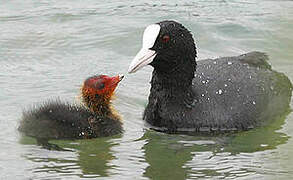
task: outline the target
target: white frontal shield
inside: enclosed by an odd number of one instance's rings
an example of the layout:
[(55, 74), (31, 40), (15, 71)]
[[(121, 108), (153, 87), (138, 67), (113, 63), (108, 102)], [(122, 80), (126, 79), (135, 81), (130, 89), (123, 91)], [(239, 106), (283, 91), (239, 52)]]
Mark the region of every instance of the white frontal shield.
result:
[(156, 51), (149, 49), (152, 48), (159, 34), (160, 30), (160, 25), (156, 24), (151, 24), (153, 25), (149, 25), (145, 30), (143, 36), (143, 42), (141, 50), (139, 51), (130, 64), (128, 71), (128, 73), (133, 73), (145, 66), (151, 63), (155, 57), (156, 55)]

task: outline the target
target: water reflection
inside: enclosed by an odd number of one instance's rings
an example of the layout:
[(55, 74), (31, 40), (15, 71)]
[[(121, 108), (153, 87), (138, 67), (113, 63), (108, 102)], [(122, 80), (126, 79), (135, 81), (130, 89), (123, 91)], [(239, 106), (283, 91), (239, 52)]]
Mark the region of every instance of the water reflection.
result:
[[(109, 176), (107, 171), (113, 167), (107, 164), (115, 157), (112, 155), (111, 148), (115, 145), (109, 142), (109, 138), (98, 138), (96, 139), (85, 140), (71, 141), (51, 141), (54, 143), (63, 148), (72, 150), (72, 152), (66, 151), (51, 151), (44, 149), (39, 146), (38, 145), (37, 150), (33, 151), (27, 152), (23, 155), (25, 158), (39, 164), (34, 167), (33, 172), (39, 175), (43, 173), (48, 174), (44, 176), (54, 173), (56, 177), (65, 176), (70, 176), (70, 175), (89, 178), (101, 177), (105, 177)], [(36, 144), (35, 140), (31, 138), (23, 137), (20, 141), (20, 143), (28, 145), (29, 144)], [(118, 138), (121, 136), (117, 136), (113, 138)]]
[[(145, 155), (142, 163), (148, 163), (147, 168), (132, 171), (144, 171), (143, 175), (147, 178), (166, 179), (182, 179), (199, 177), (204, 178), (247, 177), (256, 176), (257, 172), (264, 169), (265, 159), (269, 157), (279, 145), (284, 144), (288, 141), (289, 137), (285, 134), (278, 131), (284, 123), (285, 117), (283, 117), (269, 126), (235, 134), (229, 134), (213, 136), (205, 136), (173, 135), (156, 132), (148, 129), (138, 141), (145, 142), (141, 150)], [(110, 169), (116, 169), (112, 162), (119, 156), (119, 152), (115, 154), (112, 148), (117, 145), (114, 149), (128, 142), (119, 141), (119, 143), (111, 143), (113, 139), (121, 140), (121, 135), (116, 137), (100, 138), (88, 140), (68, 141), (52, 141), (63, 148), (71, 149), (72, 152), (49, 151), (35, 146), (23, 155), (27, 159), (35, 163), (33, 171), (39, 177), (43, 176), (52, 178), (63, 176), (69, 177), (69, 176), (89, 178), (104, 177), (111, 177)], [(35, 144), (35, 140), (24, 136), (20, 141), (23, 144)], [(268, 173), (281, 173), (272, 169), (267, 169)], [(128, 163), (138, 162), (138, 160), (128, 159)], [(123, 172), (117, 171), (118, 175), (123, 175)]]
[(149, 165), (146, 170), (144, 175), (152, 179), (155, 177), (159, 179), (170, 179), (171, 176), (174, 179), (183, 179), (195, 177), (210, 178), (221, 178), (230, 177), (228, 178), (247, 176), (253, 176), (263, 168), (264, 159), (260, 158), (269, 156), (274, 152), (269, 150), (276, 149), (278, 145), (285, 144), (289, 138), (286, 134), (278, 131), (284, 123), (285, 117), (282, 118), (269, 126), (241, 133), (212, 136), (200, 136), (172, 135), (164, 134), (152, 131), (148, 131), (144, 134), (143, 139), (146, 139), (148, 143), (142, 148), (145, 150), (145, 158)]

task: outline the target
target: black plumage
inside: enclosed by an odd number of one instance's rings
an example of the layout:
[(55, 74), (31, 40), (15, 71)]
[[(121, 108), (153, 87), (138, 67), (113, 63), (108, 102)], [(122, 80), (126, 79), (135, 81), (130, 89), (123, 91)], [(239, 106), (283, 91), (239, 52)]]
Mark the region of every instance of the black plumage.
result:
[[(161, 131), (174, 132), (186, 131), (199, 132), (221, 132), (245, 130), (266, 124), (284, 113), (288, 111), (292, 90), (292, 85), (288, 78), (282, 73), (274, 71), (267, 62), (268, 58), (266, 54), (259, 52), (252, 52), (238, 56), (203, 60), (196, 62), (196, 48), (191, 33), (184, 27), (180, 24), (174, 21), (164, 21), (159, 23), (160, 27), (160, 31), (151, 50), (155, 51), (156, 55), (150, 64), (154, 69), (152, 74), (151, 87), (148, 104), (143, 115), (143, 119), (154, 128)], [(165, 36), (169, 36), (169, 40), (166, 43)], [(131, 65), (130, 72), (135, 72)]]
[(82, 91), (81, 96), (83, 105), (72, 104), (64, 102), (58, 99), (54, 100), (48, 100), (40, 105), (23, 112), (23, 115), (18, 130), (28, 136), (36, 138), (39, 144), (43, 145), (44, 147), (58, 149), (57, 146), (53, 146), (47, 142), (53, 139), (86, 139), (109, 136), (115, 135), (120, 133), (123, 131), (122, 127), (122, 123), (118, 114), (117, 115), (111, 106), (111, 98), (116, 87), (122, 77), (114, 77), (104, 81), (105, 76), (93, 76), (86, 80), (81, 90)]

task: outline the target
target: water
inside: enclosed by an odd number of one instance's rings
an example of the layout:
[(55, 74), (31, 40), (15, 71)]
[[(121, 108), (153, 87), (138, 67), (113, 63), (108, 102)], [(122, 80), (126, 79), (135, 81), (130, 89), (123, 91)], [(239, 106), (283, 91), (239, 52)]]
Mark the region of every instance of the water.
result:
[(123, 117), (125, 133), (114, 137), (76, 141), (54, 141), (60, 146), (72, 149), (74, 152), (63, 152), (49, 151), (38, 147), (33, 139), (21, 137), (17, 130), (22, 110), (44, 100), (58, 96), (67, 101), (75, 102), (82, 81), (90, 75), (104, 73), (111, 75), (126, 73), (129, 64), (140, 48), (144, 28), (149, 24), (167, 19), (177, 19), (193, 32), (197, 43), (199, 59), (235, 55), (254, 50), (266, 51), (270, 57), (270, 62), (276, 70), (283, 72), (293, 81), (293, 22), (293, 1), (243, 0), (177, 1), (167, 2), (147, 1), (107, 1), (101, 2), (92, 0), (82, 1), (68, 1), (64, 0), (52, 1), (3, 1), (0, 5), (0, 100), (1, 104), (0, 131), (0, 179), (89, 179), (99, 177), (103, 179), (194, 179), (199, 178), (222, 179), (250, 179), (254, 178), (269, 179), (293, 179), (293, 114), (283, 117), (268, 127), (236, 134), (211, 137), (204, 136), (170, 135), (148, 130), (141, 119), (146, 104), (150, 86), (151, 67), (145, 68), (133, 75), (126, 76), (119, 86), (115, 106)]

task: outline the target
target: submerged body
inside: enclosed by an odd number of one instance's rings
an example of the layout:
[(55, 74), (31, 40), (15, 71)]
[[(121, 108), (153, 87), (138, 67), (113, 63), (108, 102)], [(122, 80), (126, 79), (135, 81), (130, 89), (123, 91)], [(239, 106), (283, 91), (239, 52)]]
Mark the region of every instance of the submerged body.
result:
[(149, 64), (154, 67), (151, 83), (151, 88), (149, 97), (149, 101), (144, 113), (143, 119), (154, 128), (161, 131), (172, 132), (190, 131), (195, 132), (222, 132), (243, 130), (247, 130), (264, 124), (288, 111), (292, 90), (292, 84), (286, 76), (271, 69), (271, 66), (267, 63), (268, 58), (264, 53), (256, 52), (249, 53), (239, 56), (214, 59), (209, 59), (196, 62), (196, 48), (191, 34), (185, 27), (174, 21), (165, 21), (148, 26), (144, 33), (142, 49), (133, 60), (129, 68), (129, 72), (132, 73)]
[(84, 139), (110, 136), (121, 133), (123, 131), (120, 117), (111, 106), (111, 100), (114, 91), (119, 82), (122, 80), (123, 76), (110, 77), (102, 75), (90, 77), (86, 80), (81, 90), (81, 96), (83, 105), (70, 104), (56, 100), (50, 100), (35, 108), (24, 112), (22, 118), (19, 128), (19, 131), (28, 136), (36, 138), (39, 144), (46, 146), (49, 145), (47, 140), (56, 139)]

